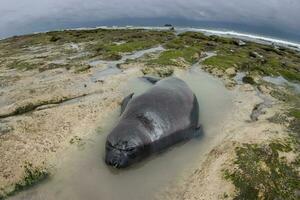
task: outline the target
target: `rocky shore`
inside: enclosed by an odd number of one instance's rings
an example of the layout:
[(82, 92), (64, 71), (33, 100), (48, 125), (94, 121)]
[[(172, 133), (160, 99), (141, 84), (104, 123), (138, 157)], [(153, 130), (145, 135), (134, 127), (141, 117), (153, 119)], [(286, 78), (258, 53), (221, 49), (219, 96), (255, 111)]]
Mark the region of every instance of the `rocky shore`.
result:
[[(188, 32), (175, 35), (173, 31), (138, 30), (118, 30), (96, 29), (53, 32), (8, 38), (0, 41), (0, 174), (0, 199), (25, 189), (55, 174), (55, 166), (62, 152), (75, 145), (80, 146), (84, 144), (84, 140), (94, 134), (100, 124), (113, 110), (117, 109), (123, 96), (122, 87), (131, 78), (146, 74), (165, 77), (187, 70), (193, 65), (198, 64), (201, 69), (221, 79), (229, 90), (234, 91), (233, 110), (222, 123), (220, 130), (222, 137), (216, 137), (216, 144), (199, 164), (199, 166), (173, 185), (163, 190), (156, 198), (161, 199), (239, 199), (251, 194), (253, 199), (299, 199), (299, 164), (300, 96), (296, 89), (300, 79), (300, 53), (291, 49), (254, 43), (235, 39), (204, 35), (200, 33)], [(289, 84), (276, 84), (266, 81), (265, 77), (283, 77)]]

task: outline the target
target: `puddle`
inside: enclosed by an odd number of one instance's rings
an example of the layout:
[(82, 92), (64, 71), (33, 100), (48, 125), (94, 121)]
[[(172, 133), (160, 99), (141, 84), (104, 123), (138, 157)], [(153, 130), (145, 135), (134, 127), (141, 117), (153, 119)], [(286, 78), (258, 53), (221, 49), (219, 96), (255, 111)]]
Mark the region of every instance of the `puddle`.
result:
[(205, 52), (205, 54), (206, 56), (200, 59), (199, 62), (200, 63), (212, 57), (217, 55), (217, 53), (215, 52)]
[(236, 76), (233, 78), (237, 84), (239, 84), (240, 85), (245, 83), (243, 83), (243, 79), (246, 75), (246, 73), (244, 72), (237, 72)]
[(86, 52), (83, 52), (79, 53), (73, 56), (68, 57), (67, 59), (70, 60), (83, 57), (90, 55), (90, 53)]
[[(257, 89), (257, 87), (254, 87), (255, 91), (256, 91), (256, 95), (260, 98), (261, 98), (262, 102), (258, 104), (254, 107), (250, 116), (251, 121), (257, 121), (260, 115), (261, 115), (264, 113), (264, 109), (272, 107), (273, 103), (271, 99), (270, 98), (266, 96)], [(237, 72), (236, 76), (233, 78), (236, 83), (240, 85), (244, 84), (243, 79), (246, 75), (246, 73), (244, 72)]]
[(166, 50), (161, 46), (157, 46), (159, 47), (156, 47), (144, 50), (138, 51), (137, 51), (131, 54), (125, 55), (119, 60), (115, 61), (109, 61), (99, 60), (93, 61), (88, 64), (92, 66), (93, 67), (95, 67), (99, 65), (104, 65), (107, 67), (104, 69), (100, 69), (95, 71), (91, 77), (91, 80), (94, 82), (104, 80), (107, 76), (117, 74), (122, 72), (117, 66), (118, 64), (122, 64), (123, 63), (128, 59), (136, 59), (141, 57), (145, 55), (145, 54), (163, 51)]
[[(90, 137), (82, 150), (76, 150), (67, 154), (58, 166), (57, 171), (49, 181), (42, 183), (31, 189), (18, 194), (8, 199), (26, 200), (58, 200), (79, 200), (83, 199), (96, 200), (100, 199), (109, 200), (153, 200), (158, 193), (171, 184), (180, 181), (184, 175), (198, 165), (199, 161), (203, 159), (205, 154), (208, 153), (215, 143), (216, 139), (222, 138), (221, 125), (222, 121), (230, 111), (232, 107), (232, 94), (223, 85), (221, 81), (202, 71), (199, 67), (195, 65), (188, 71), (178, 74), (179, 77), (186, 81), (196, 95), (198, 99), (200, 107), (200, 120), (204, 128), (205, 134), (200, 138), (196, 139), (177, 145), (165, 152), (151, 157), (142, 162), (135, 165), (128, 169), (122, 170), (114, 170), (104, 164), (104, 148), (105, 140), (107, 135), (118, 119), (119, 109), (112, 113), (106, 120), (106, 125), (97, 131), (91, 139)], [(133, 92), (137, 95), (142, 93), (153, 85), (142, 79), (138, 78), (131, 78), (123, 88), (124, 96)]]
[(256, 91), (256, 95), (262, 100), (262, 102), (255, 105), (251, 113), (250, 118), (252, 122), (257, 121), (259, 118), (259, 116), (265, 113), (264, 109), (267, 108), (271, 108), (273, 106), (273, 102), (270, 97), (266, 96), (261, 92), (259, 90), (257, 87), (254, 87), (255, 91)]
[(102, 81), (108, 76), (118, 74), (122, 72), (120, 69), (114, 66), (109, 66), (109, 67), (103, 70), (98, 70), (94, 73), (93, 74), (91, 78), (91, 79), (93, 82)]
[(104, 64), (109, 66), (112, 67), (117, 65), (118, 64), (124, 63), (127, 59), (135, 59), (139, 58), (148, 53), (152, 53), (166, 50), (161, 46), (157, 46), (149, 49), (137, 51), (131, 54), (125, 54), (120, 60), (114, 61), (109, 61), (101, 60), (91, 61), (89, 64), (92, 66), (96, 66), (100, 64)]
[(291, 87), (296, 91), (294, 92), (300, 93), (300, 84), (294, 83), (287, 80), (281, 76), (276, 77), (266, 76), (262, 78), (264, 79), (263, 80), (267, 82), (271, 83), (275, 85), (282, 86), (287, 86)]
[(72, 43), (70, 44), (70, 48), (77, 50), (80, 50), (80, 48), (78, 44)]

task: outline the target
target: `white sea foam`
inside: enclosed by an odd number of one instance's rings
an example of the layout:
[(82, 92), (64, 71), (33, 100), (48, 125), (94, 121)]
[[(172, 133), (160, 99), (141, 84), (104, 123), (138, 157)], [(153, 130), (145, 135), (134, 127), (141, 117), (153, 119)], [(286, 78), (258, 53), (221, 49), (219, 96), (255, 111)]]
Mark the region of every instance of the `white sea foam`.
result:
[(273, 38), (264, 36), (255, 35), (253, 34), (241, 33), (234, 31), (222, 31), (216, 30), (202, 29), (198, 29), (192, 28), (192, 30), (197, 31), (208, 33), (215, 35), (226, 35), (234, 37), (243, 38), (247, 38), (251, 39), (264, 41), (274, 43), (276, 44), (287, 45), (294, 47), (296, 47), (300, 49), (300, 44), (298, 43), (288, 41), (280, 39)]

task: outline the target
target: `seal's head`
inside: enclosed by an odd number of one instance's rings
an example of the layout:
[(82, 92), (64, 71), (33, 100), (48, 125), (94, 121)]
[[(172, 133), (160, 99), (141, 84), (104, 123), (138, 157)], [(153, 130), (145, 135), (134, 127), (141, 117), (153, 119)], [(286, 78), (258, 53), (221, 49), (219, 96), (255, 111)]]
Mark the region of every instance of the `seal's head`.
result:
[(106, 145), (106, 149), (105, 162), (110, 165), (116, 168), (123, 168), (127, 167), (133, 163), (137, 162), (139, 160), (144, 157), (145, 153), (147, 152), (144, 138), (143, 137), (142, 131), (138, 126), (134, 126), (127, 124), (120, 124), (114, 128), (107, 138)]

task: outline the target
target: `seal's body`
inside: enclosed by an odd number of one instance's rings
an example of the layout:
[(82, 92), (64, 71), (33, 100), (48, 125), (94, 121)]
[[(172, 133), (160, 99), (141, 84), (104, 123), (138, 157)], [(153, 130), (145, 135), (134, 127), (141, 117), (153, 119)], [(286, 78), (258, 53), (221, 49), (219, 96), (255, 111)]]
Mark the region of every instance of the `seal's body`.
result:
[[(123, 100), (120, 121), (107, 137), (106, 148), (106, 155), (105, 160), (107, 164), (119, 168), (123, 168), (153, 153), (161, 151), (174, 144), (192, 137), (196, 136), (199, 128), (198, 124), (199, 118), (199, 108), (197, 100), (194, 94), (185, 82), (177, 78), (171, 77), (157, 82), (154, 86), (144, 93), (135, 97), (131, 94)], [(153, 82), (152, 78), (150, 81)]]

